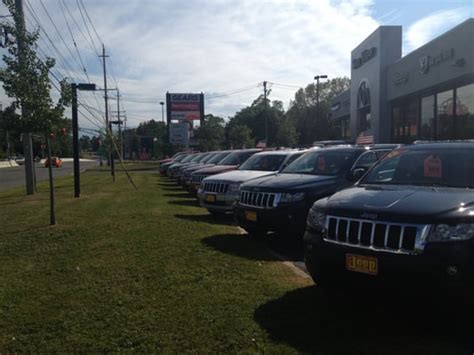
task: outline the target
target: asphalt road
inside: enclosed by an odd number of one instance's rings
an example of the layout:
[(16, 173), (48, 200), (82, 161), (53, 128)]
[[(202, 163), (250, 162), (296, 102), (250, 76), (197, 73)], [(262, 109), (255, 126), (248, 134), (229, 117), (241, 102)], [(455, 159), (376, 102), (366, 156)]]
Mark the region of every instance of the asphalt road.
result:
[[(24, 166), (18, 166), (20, 167), (4, 168), (0, 168), (0, 191), (4, 191), (8, 189), (25, 185), (25, 181)], [(73, 162), (64, 162), (62, 168), (53, 168), (53, 176), (56, 177), (71, 175), (73, 174)], [(44, 167), (44, 164), (39, 163), (35, 163), (37, 182), (43, 181), (48, 179), (48, 169)], [(81, 172), (88, 168), (98, 165), (98, 162), (94, 161), (87, 161), (83, 162), (80, 162)]]

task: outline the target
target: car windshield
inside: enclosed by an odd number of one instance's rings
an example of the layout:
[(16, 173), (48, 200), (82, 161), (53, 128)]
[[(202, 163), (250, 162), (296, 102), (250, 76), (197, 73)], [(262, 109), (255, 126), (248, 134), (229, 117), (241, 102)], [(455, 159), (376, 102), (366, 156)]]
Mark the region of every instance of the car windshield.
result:
[(177, 157), (172, 161), (176, 162), (180, 162), (184, 160), (188, 155), (184, 154), (181, 155)]
[(240, 152), (239, 150), (239, 152), (235, 152), (230, 154), (224, 159), (221, 161), (219, 165), (239, 165), (246, 161), (249, 157), (256, 153), (257, 151)]
[(216, 153), (209, 153), (207, 154), (198, 162), (202, 163), (206, 163), (211, 159), (213, 158)]
[(231, 153), (229, 152), (219, 152), (221, 153), (217, 153), (206, 163), (211, 164), (216, 164), (220, 162), (222, 160)]
[(173, 159), (174, 164), (175, 163), (178, 163), (184, 160), (184, 158), (185, 158), (189, 155), (184, 154), (179, 156), (175, 159)]
[(474, 149), (460, 148), (453, 149), (437, 148), (415, 149), (405, 149), (401, 148), (390, 153), (378, 164), (373, 168), (361, 182), (361, 184), (381, 184), (404, 185), (435, 186), (440, 186), (464, 188), (474, 188)]
[(184, 163), (185, 163), (190, 161), (198, 155), (196, 154), (190, 154), (188, 155), (187, 155), (184, 159), (179, 162)]
[(238, 170), (247, 170), (270, 171), (278, 171), (281, 165), (287, 156), (283, 154), (262, 154), (260, 155), (258, 154), (253, 156), (240, 166)]
[(196, 163), (200, 161), (203, 157), (204, 153), (200, 153), (198, 154), (193, 158), (188, 162)]
[(360, 155), (361, 151), (357, 150), (347, 150), (323, 149), (313, 152), (307, 153), (296, 160), (283, 170), (283, 173), (291, 173), (317, 175), (326, 175), (331, 176), (340, 175), (347, 171), (351, 166), (356, 158)]

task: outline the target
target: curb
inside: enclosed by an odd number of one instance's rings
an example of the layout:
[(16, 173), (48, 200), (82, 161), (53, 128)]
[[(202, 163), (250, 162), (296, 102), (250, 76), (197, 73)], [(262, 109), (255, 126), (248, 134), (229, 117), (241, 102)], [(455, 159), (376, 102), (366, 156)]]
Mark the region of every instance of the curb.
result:
[[(311, 279), (311, 277), (308, 272), (306, 268), (302, 262), (295, 262), (289, 261), (282, 255), (267, 247), (266, 248), (269, 253), (277, 259), (281, 261), (284, 265), (288, 267), (297, 275), (303, 278), (310, 279)], [(244, 229), (238, 226), (237, 227), (239, 234), (243, 235), (248, 233), (244, 230)]]

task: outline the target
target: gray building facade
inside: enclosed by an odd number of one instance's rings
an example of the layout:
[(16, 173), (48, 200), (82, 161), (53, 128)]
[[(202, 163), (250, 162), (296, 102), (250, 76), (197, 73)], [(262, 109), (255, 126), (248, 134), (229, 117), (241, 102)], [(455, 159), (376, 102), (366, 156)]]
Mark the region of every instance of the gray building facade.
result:
[(400, 26), (381, 26), (351, 52), (351, 89), (335, 97), (332, 101), (333, 110), (332, 119), (340, 119), (342, 128), (347, 115), (334, 109), (343, 97), (350, 96), (350, 140), (355, 141), (361, 137), (370, 137), (374, 143), (409, 143), (419, 139), (474, 139), (474, 19), (469, 19), (421, 47), (401, 58), (402, 40), (402, 30)]

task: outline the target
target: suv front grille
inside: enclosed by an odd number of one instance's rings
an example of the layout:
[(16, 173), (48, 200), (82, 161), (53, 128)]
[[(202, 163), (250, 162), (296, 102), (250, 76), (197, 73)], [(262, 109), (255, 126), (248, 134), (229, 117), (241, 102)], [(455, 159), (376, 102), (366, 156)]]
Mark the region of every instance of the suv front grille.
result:
[(219, 193), (226, 194), (229, 186), (228, 183), (220, 182), (206, 182), (208, 181), (204, 182), (203, 191), (208, 192)]
[(239, 199), (240, 204), (242, 205), (261, 208), (273, 208), (277, 206), (278, 202), (278, 193), (257, 192), (245, 191), (241, 191)]
[(326, 232), (323, 239), (328, 242), (367, 249), (380, 250), (397, 253), (403, 253), (408, 254), (422, 251), (424, 247), (424, 238), (429, 229), (429, 225), (400, 224), (396, 223), (377, 221), (372, 221), (340, 217), (328, 216), (326, 220)]
[(196, 184), (201, 183), (203, 179), (207, 177), (207, 175), (203, 174), (194, 174), (194, 172), (191, 176), (191, 179), (192, 183)]

